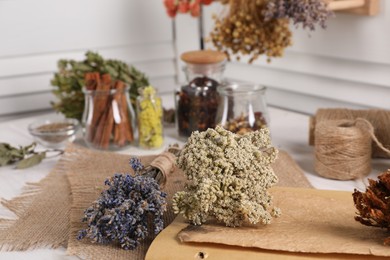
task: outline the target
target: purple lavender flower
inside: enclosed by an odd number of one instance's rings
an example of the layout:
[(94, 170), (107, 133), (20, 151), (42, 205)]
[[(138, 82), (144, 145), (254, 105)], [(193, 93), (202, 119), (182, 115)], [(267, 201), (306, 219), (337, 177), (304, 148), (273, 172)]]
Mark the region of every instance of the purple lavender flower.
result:
[(267, 4), (266, 8), (263, 14), (265, 18), (265, 21), (269, 21), (273, 19), (281, 19), (285, 18), (293, 20), (294, 25), (302, 25), (303, 29), (308, 28), (311, 30), (315, 30), (315, 25), (318, 24), (324, 29), (326, 28), (326, 22), (329, 17), (334, 15), (334, 13), (327, 9), (327, 4), (322, 0), (270, 0)]
[[(132, 176), (130, 175), (116, 174), (111, 178), (106, 180), (105, 183), (109, 188), (102, 192), (100, 197), (88, 208), (84, 211), (84, 217), (82, 221), (88, 223), (88, 228), (78, 231), (77, 239), (89, 238), (94, 242), (106, 244), (114, 241), (119, 242), (122, 248), (128, 250), (134, 249), (139, 245), (141, 240), (148, 236), (150, 227), (148, 224), (151, 218), (154, 228), (154, 234), (158, 233), (164, 228), (163, 218), (163, 214), (166, 210), (166, 193), (160, 191), (160, 187), (155, 179), (140, 175)], [(134, 159), (129, 161), (134, 170), (139, 170), (142, 165), (138, 159)]]
[(129, 163), (133, 170), (137, 173), (141, 171), (144, 167), (139, 158), (135, 157), (132, 157), (129, 161)]

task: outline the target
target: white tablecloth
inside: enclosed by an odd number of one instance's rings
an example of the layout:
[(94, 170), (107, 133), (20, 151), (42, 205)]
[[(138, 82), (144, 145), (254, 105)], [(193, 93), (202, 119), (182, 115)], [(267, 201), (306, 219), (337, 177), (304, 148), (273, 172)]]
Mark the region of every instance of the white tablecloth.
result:
[[(317, 175), (314, 170), (314, 148), (308, 145), (309, 118), (305, 115), (274, 108), (269, 109), (271, 119), (270, 126), (273, 142), (275, 146), (288, 152), (294, 158), (304, 171), (306, 176), (313, 186), (318, 189), (324, 189), (354, 191), (353, 188), (364, 189), (364, 185), (362, 181), (339, 181), (326, 179)], [(0, 198), (10, 199), (21, 194), (24, 186), (28, 182), (37, 182), (44, 178), (54, 166), (58, 158), (53, 158), (49, 159), (45, 159), (41, 164), (31, 168), (23, 170), (17, 170), (12, 166), (0, 167)], [(27, 130), (28, 124), (40, 118), (45, 118), (54, 114), (52, 114), (43, 115), (38, 118), (26, 118), (0, 123), (0, 142), (5, 142), (14, 145), (29, 145), (33, 140)], [(7, 259), (77, 259), (77, 258), (66, 256), (65, 249), (41, 249), (24, 252), (0, 252), (0, 260)], [(390, 160), (373, 160), (373, 170), (369, 177), (375, 179), (378, 173), (385, 170), (390, 167)], [(165, 132), (166, 137), (165, 142), (165, 147), (171, 144), (180, 142), (174, 128), (169, 126)], [(142, 150), (134, 147), (120, 152), (133, 155), (137, 155), (156, 154), (164, 150), (164, 148), (157, 150)], [(10, 218), (15, 217), (12, 213), (0, 206), (0, 216), (4, 216)], [(37, 146), (40, 150), (45, 148)]]

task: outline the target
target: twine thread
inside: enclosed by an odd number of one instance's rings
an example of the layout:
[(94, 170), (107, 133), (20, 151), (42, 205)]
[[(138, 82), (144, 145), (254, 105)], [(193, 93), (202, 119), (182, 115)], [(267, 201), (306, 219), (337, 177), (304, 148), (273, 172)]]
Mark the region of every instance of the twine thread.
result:
[(381, 109), (357, 110), (338, 108), (333, 109), (319, 109), (311, 120), (310, 125), (310, 130), (309, 143), (314, 146), (315, 135), (315, 131), (317, 127), (320, 123), (324, 121), (335, 120), (354, 120), (358, 118), (363, 118), (370, 122), (374, 130), (375, 138), (382, 144), (382, 148), (375, 142), (372, 143), (372, 157), (377, 158), (390, 158), (390, 154), (381, 148), (390, 149), (390, 136), (389, 132), (390, 126), (390, 111)]
[(315, 169), (317, 173), (323, 177), (340, 180), (348, 180), (361, 178), (367, 175), (371, 172), (371, 165), (372, 143), (374, 142), (383, 154), (390, 155), (390, 150), (385, 147), (377, 138), (373, 125), (367, 120), (363, 118), (358, 118), (353, 120), (330, 120), (322, 121), (316, 124), (314, 146), (315, 144)]

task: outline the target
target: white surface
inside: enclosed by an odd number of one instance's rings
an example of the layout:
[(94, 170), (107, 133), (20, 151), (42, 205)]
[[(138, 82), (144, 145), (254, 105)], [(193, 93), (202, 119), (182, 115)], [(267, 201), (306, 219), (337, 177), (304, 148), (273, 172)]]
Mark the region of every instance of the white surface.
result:
[[(338, 181), (325, 179), (319, 176), (314, 172), (313, 163), (313, 147), (308, 146), (308, 116), (274, 108), (269, 108), (271, 121), (270, 126), (274, 145), (279, 148), (288, 151), (305, 172), (306, 176), (315, 188), (321, 189), (342, 190), (351, 191), (355, 188), (364, 189), (364, 184), (360, 181)], [(24, 185), (28, 182), (37, 182), (49, 173), (50, 169), (53, 168), (57, 159), (51, 159), (43, 161), (40, 165), (24, 170), (15, 170), (12, 165), (0, 168), (0, 197), (10, 199), (20, 194)], [(27, 118), (0, 123), (0, 142), (6, 142), (16, 145), (25, 145), (29, 144), (33, 141), (32, 137), (28, 134), (27, 125), (38, 118)], [(66, 255), (65, 249), (59, 249), (55, 250), (47, 249), (41, 249), (25, 252), (0, 252), (0, 259), (72, 259)], [(373, 164), (374, 169), (370, 176), (371, 178), (375, 178), (380, 171), (390, 168), (390, 160), (375, 160)], [(142, 150), (135, 147), (132, 147), (122, 152), (131, 155), (157, 154), (164, 149), (155, 150)], [(172, 126), (166, 129), (166, 137), (165, 146), (178, 142), (176, 131)], [(12, 217), (11, 213), (3, 208), (0, 208), (0, 216)], [(40, 116), (40, 118), (44, 118), (52, 114)]]

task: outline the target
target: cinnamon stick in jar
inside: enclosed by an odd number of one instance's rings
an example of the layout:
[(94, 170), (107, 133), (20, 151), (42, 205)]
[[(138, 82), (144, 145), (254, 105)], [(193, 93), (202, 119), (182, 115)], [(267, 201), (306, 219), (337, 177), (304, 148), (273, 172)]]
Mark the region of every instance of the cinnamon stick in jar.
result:
[(129, 117), (127, 96), (125, 92), (126, 88), (124, 82), (120, 81), (113, 82), (109, 74), (100, 75), (100, 74), (96, 72), (94, 73), (86, 73), (85, 78), (86, 89), (89, 91), (97, 91), (93, 93), (88, 93), (93, 96), (89, 102), (94, 102), (89, 108), (94, 110), (90, 113), (92, 117), (86, 131), (88, 133), (87, 138), (87, 142), (91, 143), (94, 147), (105, 149), (109, 148), (111, 143), (119, 147), (125, 146), (129, 142), (134, 141), (133, 130)]

